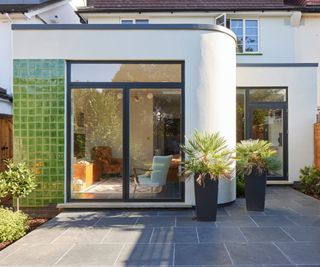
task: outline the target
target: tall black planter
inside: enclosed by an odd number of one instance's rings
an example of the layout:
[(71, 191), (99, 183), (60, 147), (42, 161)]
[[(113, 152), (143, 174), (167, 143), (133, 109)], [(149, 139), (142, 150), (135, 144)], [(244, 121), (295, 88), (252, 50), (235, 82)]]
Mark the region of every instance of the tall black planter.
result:
[(199, 185), (196, 181), (197, 175), (194, 176), (195, 180), (194, 182), (195, 188), (195, 193), (196, 207), (197, 219), (200, 221), (216, 221), (217, 206), (218, 196), (218, 180), (212, 180), (207, 177), (205, 179), (205, 185)]
[(258, 174), (260, 173), (256, 170), (252, 170), (254, 171), (249, 175), (244, 175), (245, 187), (246, 207), (248, 211), (264, 211), (265, 205), (266, 180), (266, 173)]

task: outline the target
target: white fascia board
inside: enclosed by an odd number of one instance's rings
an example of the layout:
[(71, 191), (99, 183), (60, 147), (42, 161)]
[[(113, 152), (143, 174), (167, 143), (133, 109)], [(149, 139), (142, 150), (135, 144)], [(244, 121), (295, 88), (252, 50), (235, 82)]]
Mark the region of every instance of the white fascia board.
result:
[(49, 5), (39, 9), (25, 13), (24, 14), (27, 18), (31, 19), (31, 18), (40, 14), (62, 6), (67, 4), (71, 1), (69, 0), (65, 0), (63, 1)]
[[(128, 17), (128, 16), (135, 17), (145, 16), (152, 17), (209, 17), (213, 17), (217, 16), (221, 14), (221, 12), (140, 12), (114, 12), (110, 13), (104, 12), (99, 13), (95, 12), (89, 13), (79, 11), (80, 15), (85, 19), (92, 18), (115, 17), (123, 16)], [(234, 17), (238, 16), (241, 17), (258, 17), (256, 16), (263, 17), (289, 17), (292, 15), (292, 11), (251, 11), (253, 12), (247, 11), (240, 11), (238, 12), (223, 12), (227, 14), (227, 17), (231, 15)]]

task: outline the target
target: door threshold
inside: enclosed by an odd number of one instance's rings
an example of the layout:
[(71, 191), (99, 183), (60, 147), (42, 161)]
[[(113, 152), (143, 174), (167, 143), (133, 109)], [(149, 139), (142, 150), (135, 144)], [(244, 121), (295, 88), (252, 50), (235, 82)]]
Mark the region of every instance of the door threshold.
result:
[(271, 181), (267, 181), (267, 185), (293, 185), (294, 183), (294, 182), (286, 180), (269, 180)]
[(105, 203), (107, 202), (70, 202), (66, 203), (63, 203), (57, 204), (57, 208), (62, 209), (83, 209), (92, 208), (96, 209), (111, 208), (137, 208), (141, 209), (148, 208), (192, 208), (192, 205), (181, 202), (111, 202)]

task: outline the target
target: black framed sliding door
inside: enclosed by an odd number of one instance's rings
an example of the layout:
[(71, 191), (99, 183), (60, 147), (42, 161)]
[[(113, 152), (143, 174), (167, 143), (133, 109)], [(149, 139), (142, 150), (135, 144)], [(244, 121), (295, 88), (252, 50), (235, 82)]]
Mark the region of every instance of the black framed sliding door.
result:
[(268, 173), (268, 180), (288, 180), (288, 113), (287, 92), (287, 88), (264, 88), (238, 88), (237, 93), (237, 140), (238, 142), (244, 139), (257, 139), (269, 141), (276, 152), (276, 157), (281, 161), (281, 168), (276, 171)]
[(67, 152), (66, 156), (67, 172), (67, 201), (184, 201), (184, 184), (180, 179), (178, 174), (181, 160), (180, 145), (183, 141), (184, 131), (184, 117), (183, 62), (127, 62), (123, 63), (115, 62), (68, 62), (67, 115)]

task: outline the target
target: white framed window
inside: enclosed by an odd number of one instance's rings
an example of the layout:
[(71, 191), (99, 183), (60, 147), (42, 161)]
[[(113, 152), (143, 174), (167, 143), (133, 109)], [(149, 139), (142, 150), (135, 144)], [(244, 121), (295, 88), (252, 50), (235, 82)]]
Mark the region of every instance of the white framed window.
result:
[(232, 31), (236, 34), (237, 38), (237, 53), (259, 53), (259, 21), (256, 19), (230, 19), (229, 26)]
[(121, 24), (149, 24), (149, 19), (121, 19)]

